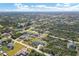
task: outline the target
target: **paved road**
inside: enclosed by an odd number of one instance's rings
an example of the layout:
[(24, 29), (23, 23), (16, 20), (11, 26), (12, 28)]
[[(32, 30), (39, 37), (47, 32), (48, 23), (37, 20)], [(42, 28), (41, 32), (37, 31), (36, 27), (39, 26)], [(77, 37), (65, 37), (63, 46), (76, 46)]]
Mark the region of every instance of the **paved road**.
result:
[[(30, 48), (38, 52), (47, 56), (50, 56), (50, 54), (48, 54), (37, 49), (31, 46), (25, 44), (16, 40), (20, 39), (18, 37), (17, 39), (13, 40), (15, 39), (12, 39), (13, 41), (18, 43), (28, 48)], [(25, 30), (21, 31), (22, 33), (27, 31)]]
[[(63, 40), (67, 40), (68, 39), (58, 37), (51, 35), (50, 36), (50, 37)], [(79, 44), (79, 42), (74, 41), (74, 43)], [(68, 41), (70, 41), (69, 39)]]
[(19, 42), (16, 40), (12, 39), (13, 41), (18, 43), (28, 48), (30, 48), (38, 52), (47, 56), (50, 56), (50, 54), (45, 53), (31, 46), (25, 44), (21, 42)]
[[(25, 47), (30, 48), (42, 54), (49, 56), (49, 54), (43, 52), (35, 48), (25, 44), (21, 42), (16, 41), (18, 40), (12, 40), (14, 41), (25, 46)], [(58, 37), (51, 35), (49, 36), (57, 39), (66, 40), (68, 39)], [(25, 30), (23, 30), (22, 33), (27, 31)], [(75, 41), (76, 44), (79, 44), (79, 42), (77, 42)], [(70, 31), (62, 30), (63, 31), (69, 32)], [(78, 34), (79, 34), (79, 33), (75, 32), (73, 32)], [(70, 41), (69, 39), (68, 41)], [(71, 32), (72, 32), (72, 31), (71, 30)]]
[(68, 40), (63, 38), (62, 38), (51, 35), (50, 36), (50, 37), (63, 40)]

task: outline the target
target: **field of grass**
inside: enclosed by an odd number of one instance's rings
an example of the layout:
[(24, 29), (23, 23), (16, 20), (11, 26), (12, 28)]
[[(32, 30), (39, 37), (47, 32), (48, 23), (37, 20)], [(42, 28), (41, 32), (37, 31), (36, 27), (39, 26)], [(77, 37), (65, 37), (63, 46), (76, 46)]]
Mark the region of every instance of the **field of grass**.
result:
[(38, 34), (38, 32), (34, 31), (33, 31), (30, 29), (26, 30), (26, 31), (33, 34)]
[(15, 55), (18, 51), (24, 47), (24, 46), (18, 43), (15, 43), (14, 45), (14, 49), (7, 52), (9, 56), (11, 56)]
[(2, 46), (2, 50), (6, 52), (6, 51), (10, 51), (9, 50), (6, 46)]
[(3, 56), (1, 53), (0, 56)]
[(33, 38), (31, 39), (32, 43), (33, 41), (37, 41), (41, 39), (38, 38)]

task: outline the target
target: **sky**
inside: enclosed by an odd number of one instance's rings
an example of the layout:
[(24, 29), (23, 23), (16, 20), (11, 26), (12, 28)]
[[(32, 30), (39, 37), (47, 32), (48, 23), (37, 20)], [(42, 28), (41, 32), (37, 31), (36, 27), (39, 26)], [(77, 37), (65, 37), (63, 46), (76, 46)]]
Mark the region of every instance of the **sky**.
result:
[(57, 12), (70, 11), (79, 11), (79, 3), (0, 3), (0, 12), (7, 12), (5, 11), (10, 12), (15, 12), (13, 11), (19, 12), (17, 11), (22, 12), (29, 12), (27, 11), (32, 12), (52, 12), (57, 11)]

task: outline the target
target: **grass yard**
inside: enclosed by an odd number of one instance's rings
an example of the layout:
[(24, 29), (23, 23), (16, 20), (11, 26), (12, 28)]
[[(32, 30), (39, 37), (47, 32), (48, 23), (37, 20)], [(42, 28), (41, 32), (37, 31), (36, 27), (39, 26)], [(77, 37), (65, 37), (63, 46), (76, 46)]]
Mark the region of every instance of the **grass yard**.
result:
[(23, 41), (23, 43), (30, 45), (32, 44), (32, 42), (36, 41), (40, 41), (40, 39), (38, 38), (31, 38), (31, 39), (27, 41)]
[(18, 51), (24, 47), (24, 46), (18, 43), (13, 44), (15, 45), (13, 50), (11, 50), (7, 52), (9, 56), (11, 56), (15, 55)]
[(38, 38), (31, 38), (32, 43), (33, 41), (37, 41), (41, 39)]
[(0, 56), (3, 56), (1, 53)]
[(30, 29), (26, 30), (26, 31), (33, 34), (40, 34), (38, 32), (34, 31), (33, 31)]
[(2, 46), (2, 50), (6, 52), (10, 50), (5, 46)]

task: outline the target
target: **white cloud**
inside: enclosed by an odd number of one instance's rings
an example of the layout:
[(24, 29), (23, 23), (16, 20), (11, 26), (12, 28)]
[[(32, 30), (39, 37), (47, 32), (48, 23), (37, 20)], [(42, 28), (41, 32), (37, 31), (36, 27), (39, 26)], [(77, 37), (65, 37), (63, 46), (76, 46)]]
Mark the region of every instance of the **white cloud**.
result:
[[(73, 6), (71, 7), (69, 3), (65, 3), (63, 4), (57, 3), (57, 5), (53, 7), (54, 6), (41, 5), (33, 5), (30, 7), (27, 5), (19, 4), (15, 4), (15, 5), (17, 9), (15, 10), (20, 11), (79, 11), (79, 7), (78, 9), (79, 5)], [(62, 7), (61, 8), (61, 6), (62, 6)]]
[(78, 3), (79, 1), (79, 0), (0, 0), (0, 3)]
[(70, 7), (70, 3), (57, 3), (56, 6), (59, 7)]
[[(15, 9), (10, 9), (12, 10), (7, 9), (4, 11), (51, 11), (49, 12), (54, 11), (79, 11), (79, 7), (78, 9), (79, 5), (79, 4), (78, 4), (74, 6), (70, 6), (70, 4), (69, 3), (65, 4), (63, 4), (63, 7), (61, 4), (59, 3), (58, 2), (56, 6), (52, 6), (42, 5), (33, 5), (29, 6), (24, 4), (19, 3), (18, 5), (18, 3), (13, 5), (17, 8)], [(60, 7), (58, 6), (62, 6), (62, 7)]]
[(15, 5), (17, 9), (21, 9), (30, 8), (26, 5), (22, 5), (21, 3), (15, 3), (17, 4), (13, 4)]

